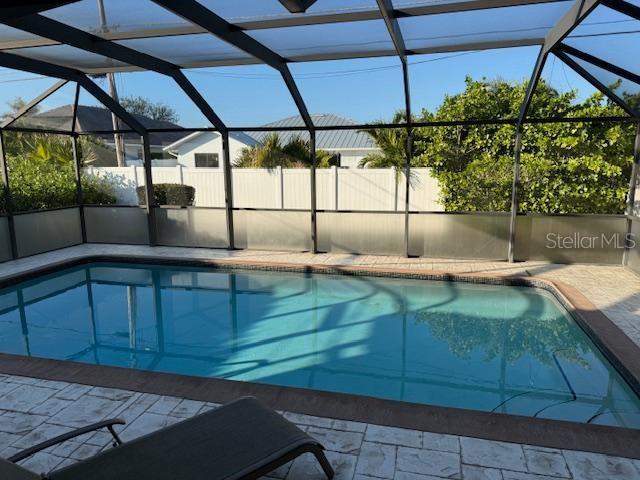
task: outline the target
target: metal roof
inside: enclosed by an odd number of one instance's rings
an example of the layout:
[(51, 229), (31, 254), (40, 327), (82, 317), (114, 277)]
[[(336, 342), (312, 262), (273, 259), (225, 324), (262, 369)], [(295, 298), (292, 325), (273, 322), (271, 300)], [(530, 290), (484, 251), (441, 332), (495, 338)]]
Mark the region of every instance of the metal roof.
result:
[[(377, 149), (376, 145), (369, 135), (358, 130), (331, 130), (333, 131), (319, 130), (316, 135), (316, 145), (317, 149), (334, 150), (357, 149)], [(354, 121), (329, 113), (324, 114), (312, 114), (311, 117), (315, 126), (321, 127), (330, 126), (338, 126), (355, 125)], [(296, 127), (305, 126), (301, 116), (292, 116), (281, 120), (263, 125), (263, 128), (279, 128)], [(308, 137), (304, 132), (288, 131), (290, 132), (277, 131), (282, 143), (286, 143), (295, 136), (299, 135), (304, 138)], [(270, 132), (259, 131), (261, 132), (249, 132), (250, 136), (261, 142)]]
[[(95, 106), (77, 105), (76, 133), (91, 132), (104, 132), (106, 133), (93, 134), (107, 140), (113, 140), (113, 135), (108, 133), (112, 128), (112, 122), (111, 113), (108, 109)], [(22, 118), (29, 120), (23, 125), (34, 128), (50, 128), (62, 130), (71, 130), (71, 123), (73, 116), (73, 105), (66, 105)], [(140, 114), (132, 114), (145, 128), (154, 129), (181, 129), (179, 125), (167, 121), (157, 120)], [(154, 133), (152, 139), (155, 145), (168, 145), (183, 137), (183, 133), (177, 131), (169, 132)], [(127, 132), (122, 134), (124, 138), (129, 140), (140, 141), (140, 136), (134, 132)]]

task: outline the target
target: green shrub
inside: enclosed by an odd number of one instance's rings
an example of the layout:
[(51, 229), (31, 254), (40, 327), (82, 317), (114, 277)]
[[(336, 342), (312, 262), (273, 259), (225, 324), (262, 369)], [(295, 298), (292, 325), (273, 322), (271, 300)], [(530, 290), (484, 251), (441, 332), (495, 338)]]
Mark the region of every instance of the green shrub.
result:
[[(155, 184), (153, 186), (154, 200), (156, 205), (192, 206), (195, 196), (195, 188), (191, 186), (187, 185), (167, 183)], [(146, 200), (145, 187), (141, 186), (136, 189), (139, 202), (140, 205), (146, 205)]]
[[(9, 161), (9, 174), (11, 194), (14, 211), (24, 211), (55, 208), (76, 205), (77, 196), (76, 183), (74, 170), (71, 165), (48, 163), (37, 161), (31, 161), (20, 158), (14, 158)], [(91, 204), (115, 204), (116, 200), (112, 186), (108, 181), (94, 176), (83, 175), (82, 180), (84, 203)], [(4, 209), (4, 200), (1, 205)]]

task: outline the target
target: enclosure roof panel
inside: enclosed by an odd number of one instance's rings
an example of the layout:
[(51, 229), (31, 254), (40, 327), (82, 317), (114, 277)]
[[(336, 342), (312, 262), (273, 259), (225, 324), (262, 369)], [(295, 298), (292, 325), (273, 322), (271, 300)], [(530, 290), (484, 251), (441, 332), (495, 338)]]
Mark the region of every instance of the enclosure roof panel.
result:
[[(250, 0), (239, 2), (224, 0), (200, 0), (200, 4), (209, 9), (236, 30), (242, 30), (289, 62), (294, 62), (397, 55), (376, 0), (318, 0), (305, 13), (293, 14), (286, 10), (278, 0)], [(573, 4), (573, 0), (461, 0), (415, 1), (395, 0), (393, 14), (398, 19), (407, 45), (408, 53), (432, 53), (542, 44), (545, 35)], [(209, 33), (200, 25), (196, 25), (164, 8), (157, 1), (102, 0), (105, 9), (101, 11), (96, 0), (82, 0), (42, 12), (44, 16), (185, 68), (260, 63), (257, 59)], [(0, 50), (6, 51), (93, 73), (134, 70), (138, 67), (115, 61), (105, 61), (104, 57), (59, 46), (56, 41), (5, 26), (0, 29)]]

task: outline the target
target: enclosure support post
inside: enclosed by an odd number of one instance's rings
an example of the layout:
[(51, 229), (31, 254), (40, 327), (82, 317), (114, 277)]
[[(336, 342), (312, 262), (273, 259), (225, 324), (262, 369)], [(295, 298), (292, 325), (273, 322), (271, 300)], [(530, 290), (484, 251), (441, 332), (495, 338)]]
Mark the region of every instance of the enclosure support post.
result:
[(626, 216), (626, 229), (624, 242), (623, 265), (627, 264), (629, 250), (634, 247), (634, 244), (636, 239), (631, 237), (633, 219), (635, 207), (635, 194), (637, 186), (638, 171), (640, 162), (640, 123), (637, 124), (633, 154), (633, 162), (629, 185), (629, 189), (627, 201)]
[(82, 242), (87, 243), (86, 225), (85, 221), (84, 202), (81, 178), (81, 161), (78, 149), (78, 133), (72, 133), (72, 149), (74, 162), (74, 166), (76, 186), (76, 203), (79, 209), (81, 229)]
[(407, 135), (406, 146), (405, 177), (405, 198), (404, 221), (404, 256), (409, 258), (409, 232), (410, 217), (409, 213), (410, 207), (410, 187), (411, 161), (413, 153), (413, 137), (412, 118), (410, 96), (410, 88), (408, 66), (406, 59), (402, 63), (403, 69), (406, 116), (406, 129)]
[(221, 132), (222, 142), (223, 164), (223, 170), (225, 201), (228, 241), (228, 248), (232, 250), (235, 249), (233, 214), (233, 205), (232, 172), (230, 158), (229, 134), (227, 130)]
[(143, 158), (143, 162), (145, 177), (145, 188), (146, 204), (148, 228), (149, 242), (149, 246), (155, 246), (157, 241), (155, 215), (155, 197), (153, 191), (152, 166), (149, 138), (148, 134), (144, 133), (141, 137)]
[[(405, 196), (404, 217), (403, 252), (405, 257), (409, 257), (409, 210), (410, 180), (412, 152), (413, 148), (412, 142), (413, 136), (409, 76), (406, 46), (399, 23), (397, 19), (392, 0), (377, 0), (380, 13), (385, 23), (397, 54), (402, 65), (403, 82), (405, 103), (406, 125), (406, 132), (407, 136), (405, 148), (406, 158), (404, 166), (405, 186)], [(398, 170), (396, 167), (396, 193), (398, 190)]]
[(310, 179), (310, 193), (311, 229), (312, 253), (318, 253), (317, 224), (316, 181), (316, 169), (317, 165), (316, 148), (316, 134), (315, 129), (309, 129), (310, 137), (310, 154), (311, 158)]
[(534, 94), (542, 73), (549, 51), (546, 44), (540, 50), (525, 95), (523, 102), (521, 105), (518, 118), (516, 125), (516, 132), (514, 158), (513, 179), (512, 185), (508, 251), (508, 261), (512, 264), (515, 260), (516, 225), (517, 215), (519, 204), (520, 169), (520, 164), (522, 144), (522, 127), (525, 120)]
[(18, 259), (18, 253), (13, 214), (13, 204), (10, 191), (8, 170), (4, 145), (4, 136), (2, 131), (0, 131), (0, 163), (4, 193), (5, 210), (6, 212), (10, 242), (11, 254), (13, 259)]
[(521, 126), (518, 124), (517, 129), (515, 143), (515, 151), (511, 197), (511, 204), (510, 217), (509, 232), (508, 261), (511, 263), (515, 261), (516, 224), (517, 219), (519, 187), (520, 179), (520, 160), (521, 154), (522, 132)]
[(78, 205), (80, 218), (82, 243), (87, 243), (87, 239), (84, 204), (84, 200), (81, 177), (81, 160), (80, 153), (78, 149), (78, 135), (76, 131), (76, 127), (78, 104), (80, 92), (80, 85), (76, 84), (75, 94), (74, 99), (72, 121), (71, 125), (72, 129), (72, 148), (74, 163), (76, 186), (76, 204)]

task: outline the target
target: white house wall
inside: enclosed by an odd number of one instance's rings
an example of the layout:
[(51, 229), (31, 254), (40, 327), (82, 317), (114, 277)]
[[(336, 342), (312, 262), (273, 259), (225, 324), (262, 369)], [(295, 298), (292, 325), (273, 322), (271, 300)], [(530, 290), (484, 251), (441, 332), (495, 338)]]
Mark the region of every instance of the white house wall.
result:
[[(212, 153), (218, 155), (220, 169), (222, 165), (222, 138), (219, 133), (211, 132), (205, 132), (187, 140), (171, 150), (177, 155), (177, 163), (185, 167), (195, 168), (195, 154), (200, 153)], [(242, 151), (247, 145), (237, 140), (230, 134), (230, 158), (232, 163), (236, 161)]]

